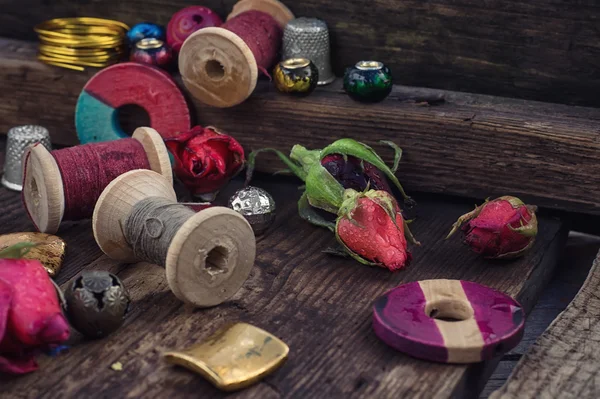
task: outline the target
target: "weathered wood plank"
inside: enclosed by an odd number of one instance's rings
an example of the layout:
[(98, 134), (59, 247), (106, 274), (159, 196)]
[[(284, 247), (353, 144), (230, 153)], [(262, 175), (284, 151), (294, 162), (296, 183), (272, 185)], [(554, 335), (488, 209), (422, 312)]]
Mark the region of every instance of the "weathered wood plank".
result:
[[(510, 193), (543, 207), (589, 214), (600, 215), (600, 144), (600, 109), (559, 105), (479, 95), (397, 86), (390, 97), (380, 104), (369, 106), (353, 102), (342, 92), (339, 81), (330, 86), (319, 88), (312, 96), (302, 99), (282, 95), (266, 82), (262, 82), (250, 99), (237, 107), (226, 109), (211, 108), (195, 102), (193, 106), (198, 124), (215, 125), (235, 136), (248, 150), (269, 146), (288, 152), (293, 144), (300, 143), (313, 148), (320, 148), (337, 138), (354, 137), (372, 145), (390, 160), (391, 153), (376, 142), (381, 139), (393, 140), (403, 147), (405, 153), (399, 177), (409, 190), (482, 198)], [(40, 64), (33, 57), (35, 50), (30, 43), (0, 39), (0, 97), (0, 132), (17, 124), (38, 123), (50, 128), (53, 143), (76, 144), (73, 116), (76, 99), (91, 73), (76, 73)], [(258, 170), (270, 172), (282, 169), (279, 160), (268, 154), (259, 158)], [(446, 101), (430, 106), (421, 106), (422, 99), (444, 97)]]
[(539, 300), (532, 311), (528, 316), (523, 339), (518, 346), (504, 356), (480, 395), (480, 399), (488, 399), (491, 393), (502, 387), (521, 358), (543, 333), (557, 316), (566, 309), (569, 304), (577, 294), (589, 273), (592, 264), (600, 248), (600, 237), (574, 232), (570, 232), (565, 248), (558, 265), (556, 273), (543, 292)]
[[(515, 0), (511, 2), (466, 0), (403, 1), (383, 0), (369, 3), (367, 8), (361, 0), (331, 1), (303, 0), (285, 2), (297, 16), (313, 16), (326, 20), (331, 30), (334, 70), (340, 77), (345, 68), (361, 59), (370, 58), (384, 61), (392, 68), (398, 83), (575, 104), (600, 105), (597, 93), (600, 88), (599, 56), (600, 52), (598, 22), (600, 7), (596, 2), (559, 2), (552, 0)], [(159, 0), (150, 2), (138, 0), (107, 0), (90, 2), (29, 0), (20, 3), (4, 0), (0, 17), (0, 36), (24, 39), (34, 39), (33, 25), (50, 18), (73, 16), (91, 16), (115, 18), (131, 24), (147, 20), (166, 24), (173, 13), (183, 7), (195, 3), (185, 0)], [(212, 8), (224, 18), (237, 0), (205, 0), (202, 4)]]
[[(121, 277), (133, 296), (133, 311), (118, 332), (101, 341), (84, 341), (76, 337), (69, 352), (53, 359), (41, 357), (41, 371), (16, 379), (0, 377), (4, 398), (18, 397), (25, 392), (28, 396), (51, 397), (58, 395), (96, 397), (220, 397), (224, 396), (201, 378), (183, 369), (173, 368), (161, 360), (161, 353), (168, 349), (183, 347), (208, 335), (225, 322), (243, 320), (268, 330), (287, 342), (291, 349), (290, 359), (280, 370), (261, 383), (240, 393), (239, 397), (451, 397), (476, 397), (495, 362), (467, 367), (436, 364), (413, 359), (391, 350), (377, 339), (371, 329), (371, 305), (376, 297), (400, 283), (430, 278), (456, 278), (480, 282), (518, 297), (529, 312), (553, 270), (565, 237), (558, 221), (542, 217), (539, 238), (533, 251), (521, 260), (504, 264), (488, 263), (468, 251), (458, 240), (441, 240), (456, 216), (471, 208), (471, 204), (434, 201), (419, 197), (418, 218), (412, 227), (424, 246), (414, 250), (415, 262), (407, 269), (394, 275), (382, 269), (371, 269), (351, 260), (332, 257), (320, 252), (335, 242), (327, 231), (307, 224), (298, 217), (295, 201), (300, 196), (295, 183), (272, 179), (254, 182), (272, 192), (279, 206), (275, 225), (257, 243), (257, 262), (249, 279), (244, 286), (230, 301), (212, 309), (196, 310), (184, 306), (169, 292), (162, 268), (149, 264), (122, 265), (103, 257), (89, 265), (77, 266), (111, 270)], [(118, 360), (124, 364), (124, 372), (114, 372), (109, 366)], [(237, 187), (231, 185), (223, 194), (221, 201)], [(66, 229), (64, 236), (72, 234)]]
[(600, 320), (600, 298), (597, 293), (600, 285), (600, 253), (594, 263), (582, 288), (564, 312), (558, 316), (519, 362), (505, 385), (491, 395), (490, 399), (527, 398), (595, 398), (600, 396), (600, 367), (598, 363), (600, 350), (599, 343), (598, 321)]

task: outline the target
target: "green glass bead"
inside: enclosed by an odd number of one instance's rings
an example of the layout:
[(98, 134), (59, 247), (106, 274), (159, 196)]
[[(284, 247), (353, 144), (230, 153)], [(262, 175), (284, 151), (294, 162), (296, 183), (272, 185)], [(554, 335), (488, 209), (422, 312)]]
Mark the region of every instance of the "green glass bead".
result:
[(277, 64), (274, 70), (274, 80), (276, 88), (281, 92), (302, 95), (308, 95), (316, 88), (318, 81), (318, 70), (314, 63), (307, 59), (303, 58), (291, 58), (283, 61)]
[(381, 101), (389, 95), (392, 89), (393, 83), (393, 79), (390, 69), (382, 63), (377, 61), (360, 61), (354, 66), (347, 69), (344, 76), (343, 85), (344, 89), (349, 96), (356, 101), (373, 103)]

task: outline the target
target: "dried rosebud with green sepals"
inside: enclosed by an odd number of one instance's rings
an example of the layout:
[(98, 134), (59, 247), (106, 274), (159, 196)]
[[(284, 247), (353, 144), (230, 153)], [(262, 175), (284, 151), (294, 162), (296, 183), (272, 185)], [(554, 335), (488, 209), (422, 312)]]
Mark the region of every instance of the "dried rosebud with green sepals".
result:
[(524, 204), (518, 197), (504, 196), (491, 201), (487, 201), (470, 212), (459, 218), (446, 238), (451, 236), (466, 222), (462, 229), (465, 235), (464, 239), (473, 251), (487, 258), (498, 259), (509, 259), (521, 256), (533, 246), (538, 229), (536, 214), (537, 207)]
[[(393, 148), (395, 152), (394, 164), (391, 169), (371, 147), (352, 139), (345, 138), (338, 140), (321, 150), (309, 150), (300, 145), (294, 145), (289, 158), (278, 150), (268, 148), (257, 150), (251, 153), (248, 158), (247, 183), (251, 180), (256, 156), (261, 152), (272, 151), (287, 165), (288, 170), (305, 182), (305, 192), (299, 203), (299, 207), (301, 216), (312, 223), (324, 226), (323, 222), (314, 222), (318, 217), (310, 207), (321, 209), (336, 214), (343, 200), (343, 190), (349, 188), (362, 191), (372, 188), (383, 190), (393, 194), (388, 181), (397, 188), (406, 203), (412, 204), (412, 200), (406, 194), (402, 186), (394, 174), (398, 167), (402, 151), (397, 145), (388, 141), (381, 141)], [(325, 226), (333, 230), (330, 222)]]
[(393, 195), (388, 180), (398, 189), (405, 202), (412, 203), (412, 201), (405, 192), (402, 186), (395, 175), (402, 155), (402, 149), (390, 141), (380, 141), (392, 148), (395, 154), (392, 168), (388, 167), (378, 154), (371, 147), (351, 139), (345, 138), (336, 141), (320, 151), (320, 162), (346, 189), (351, 188), (361, 192), (368, 188), (386, 191)]
[(336, 225), (336, 237), (347, 253), (363, 264), (384, 267), (391, 271), (397, 271), (409, 265), (412, 257), (407, 248), (407, 238), (416, 245), (420, 245), (413, 237), (401, 213), (395, 198), (385, 191), (377, 190), (372, 190), (362, 193), (347, 188), (344, 193), (344, 200), (339, 210)]

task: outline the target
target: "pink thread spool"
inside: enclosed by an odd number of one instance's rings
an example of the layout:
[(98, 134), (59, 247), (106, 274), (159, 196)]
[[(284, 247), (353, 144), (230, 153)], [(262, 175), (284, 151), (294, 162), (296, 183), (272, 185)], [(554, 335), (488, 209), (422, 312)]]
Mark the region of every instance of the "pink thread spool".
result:
[(161, 174), (172, 184), (172, 171), (168, 153), (161, 136), (154, 129), (147, 127), (139, 127), (134, 133), (132, 137), (108, 142), (92, 143), (49, 152), (46, 148), (40, 145), (30, 146), (25, 153), (23, 189), (22, 196), (28, 214), (36, 227), (40, 232), (53, 234), (57, 232), (62, 220), (80, 220), (92, 217), (95, 204), (102, 191), (114, 178), (127, 171), (138, 169), (149, 169)]
[(294, 16), (288, 8), (277, 0), (241, 0), (235, 5), (226, 22), (220, 27), (211, 27), (198, 30), (187, 38), (179, 52), (179, 66), (184, 84), (193, 96), (205, 104), (222, 108), (236, 105), (247, 99), (255, 89), (259, 70), (268, 76), (268, 71), (276, 61), (278, 51), (281, 44), (283, 28)]

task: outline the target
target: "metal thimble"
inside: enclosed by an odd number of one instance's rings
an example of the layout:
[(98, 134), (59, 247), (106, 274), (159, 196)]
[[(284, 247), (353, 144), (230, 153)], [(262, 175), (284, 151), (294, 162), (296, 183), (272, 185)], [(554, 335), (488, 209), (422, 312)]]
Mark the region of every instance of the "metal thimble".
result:
[(6, 188), (17, 191), (22, 191), (22, 181), (23, 177), (22, 172), (22, 157), (27, 147), (32, 144), (40, 142), (51, 152), (51, 144), (48, 130), (42, 126), (30, 125), (26, 125), (11, 128), (8, 132), (7, 137), (5, 158), (4, 167), (4, 172), (1, 181)]
[(283, 38), (283, 59), (296, 58), (306, 58), (310, 60), (317, 66), (319, 77), (318, 85), (323, 85), (331, 83), (335, 78), (331, 68), (330, 57), (330, 44), (328, 28), (324, 21), (314, 18), (301, 17), (291, 20), (284, 29)]

